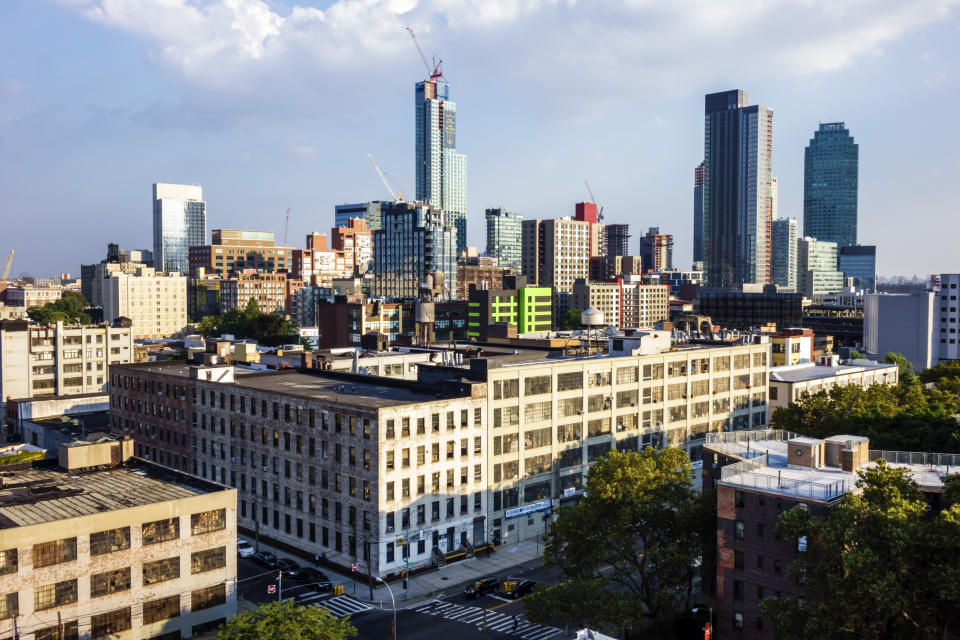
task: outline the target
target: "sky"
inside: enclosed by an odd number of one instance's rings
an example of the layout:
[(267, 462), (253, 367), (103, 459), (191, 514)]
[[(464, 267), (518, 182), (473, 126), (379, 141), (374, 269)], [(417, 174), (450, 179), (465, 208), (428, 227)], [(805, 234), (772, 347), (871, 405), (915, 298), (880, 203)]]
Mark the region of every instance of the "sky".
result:
[(371, 153), (396, 186), (414, 195), (414, 86), (427, 72), (405, 27), (413, 28), (428, 57), (439, 55), (457, 107), (457, 148), (468, 156), (468, 242), (484, 249), (484, 208), (501, 205), (534, 219), (573, 215), (575, 202), (590, 199), (583, 181), (588, 180), (608, 222), (631, 224), (631, 248), (650, 225), (675, 235), (674, 266), (688, 268), (692, 252), (693, 171), (703, 157), (703, 94), (737, 88), (750, 91), (751, 102), (774, 108), (774, 173), (779, 181), (779, 216), (802, 218), (803, 150), (820, 122), (845, 121), (860, 149), (859, 242), (878, 245), (878, 273), (906, 275), (960, 271), (958, 210), (960, 69), (960, 0), (608, 0), (112, 0), (3, 0), (0, 10), (0, 255), (16, 249), (12, 275), (52, 276), (104, 258), (108, 241), (129, 249), (152, 247), (151, 185), (156, 181), (203, 185), (209, 228), (273, 229), (283, 241), (285, 210), (291, 209), (287, 245), (303, 247), (305, 233), (331, 229), (334, 204), (390, 198), (366, 156)]

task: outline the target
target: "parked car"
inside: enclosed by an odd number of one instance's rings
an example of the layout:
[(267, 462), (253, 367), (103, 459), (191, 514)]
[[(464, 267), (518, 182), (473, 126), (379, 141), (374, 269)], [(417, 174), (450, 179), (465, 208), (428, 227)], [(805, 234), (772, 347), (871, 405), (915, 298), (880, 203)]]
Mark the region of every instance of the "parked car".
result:
[(493, 577), (488, 577), (476, 581), (464, 588), (464, 596), (468, 598), (478, 599), (483, 595), (497, 591), (499, 584), (498, 580)]
[(237, 552), (240, 557), (246, 558), (251, 556), (256, 552), (252, 544), (246, 540), (242, 539), (238, 539), (237, 544)]
[(508, 578), (507, 580), (503, 581), (498, 592), (501, 596), (514, 599), (530, 593), (535, 589), (535, 581), (512, 578)]
[(298, 563), (288, 558), (281, 558), (276, 561), (276, 568), (288, 573), (295, 570), (299, 570), (301, 568)]
[(277, 567), (277, 558), (272, 552), (257, 552), (251, 555), (251, 559), (258, 564), (272, 570)]
[(317, 569), (309, 567), (301, 567), (285, 573), (291, 581), (301, 583), (310, 584), (315, 591), (322, 592), (332, 590), (333, 584), (325, 573)]

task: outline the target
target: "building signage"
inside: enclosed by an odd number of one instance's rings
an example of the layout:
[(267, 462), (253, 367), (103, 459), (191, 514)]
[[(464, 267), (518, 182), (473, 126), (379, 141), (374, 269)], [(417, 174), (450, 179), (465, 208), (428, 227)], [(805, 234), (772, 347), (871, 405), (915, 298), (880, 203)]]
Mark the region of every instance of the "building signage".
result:
[(506, 510), (505, 517), (509, 519), (520, 517), (528, 514), (546, 510), (551, 508), (552, 504), (552, 499), (548, 499)]
[(696, 461), (691, 461), (691, 468), (694, 470), (699, 470), (703, 468), (703, 461), (701, 460), (694, 460)]

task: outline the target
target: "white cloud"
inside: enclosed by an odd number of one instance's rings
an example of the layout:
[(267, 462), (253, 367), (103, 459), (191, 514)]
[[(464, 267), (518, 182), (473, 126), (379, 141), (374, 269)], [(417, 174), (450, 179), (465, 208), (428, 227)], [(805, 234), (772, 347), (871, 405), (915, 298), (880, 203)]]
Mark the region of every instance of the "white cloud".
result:
[(293, 154), (304, 159), (308, 159), (316, 157), (317, 151), (314, 147), (302, 144), (293, 144), (288, 147), (288, 150)]
[(788, 0), (599, 0), (589, 3), (549, 0), (337, 0), (324, 10), (301, 6), (280, 10), (274, 0), (61, 0), (91, 20), (142, 38), (153, 62), (176, 81), (218, 103), (217, 95), (228, 94), (232, 109), (252, 108), (270, 95), (274, 111), (311, 97), (327, 96), (409, 72), (417, 56), (403, 26), (413, 26), (427, 53), (443, 51), (449, 76), (499, 84), (498, 90), (521, 89), (558, 109), (588, 112), (611, 100), (636, 99), (663, 93), (685, 93), (719, 81), (744, 86), (758, 77), (804, 75), (841, 69), (860, 57), (881, 53), (883, 46), (922, 26), (949, 18), (958, 0), (809, 0), (799, 3)]

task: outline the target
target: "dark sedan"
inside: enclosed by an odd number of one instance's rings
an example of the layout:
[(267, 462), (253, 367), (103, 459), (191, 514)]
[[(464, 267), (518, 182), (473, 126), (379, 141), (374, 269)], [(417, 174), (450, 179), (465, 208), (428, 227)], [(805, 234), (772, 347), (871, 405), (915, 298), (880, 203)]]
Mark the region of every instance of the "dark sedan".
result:
[(277, 568), (277, 558), (272, 552), (255, 552), (250, 558), (256, 563), (269, 569), (273, 569)]
[(530, 580), (514, 579), (507, 579), (501, 585), (499, 591), (500, 595), (512, 599), (516, 599), (530, 593), (534, 590), (536, 583)]
[(285, 573), (285, 578), (294, 584), (299, 583), (305, 585), (307, 589), (312, 587), (315, 591), (322, 592), (332, 590), (333, 585), (325, 573), (317, 569), (307, 567), (303, 567)]
[(494, 592), (499, 588), (499, 583), (497, 579), (493, 577), (488, 577), (476, 581), (464, 588), (464, 597), (478, 599), (483, 595)]

